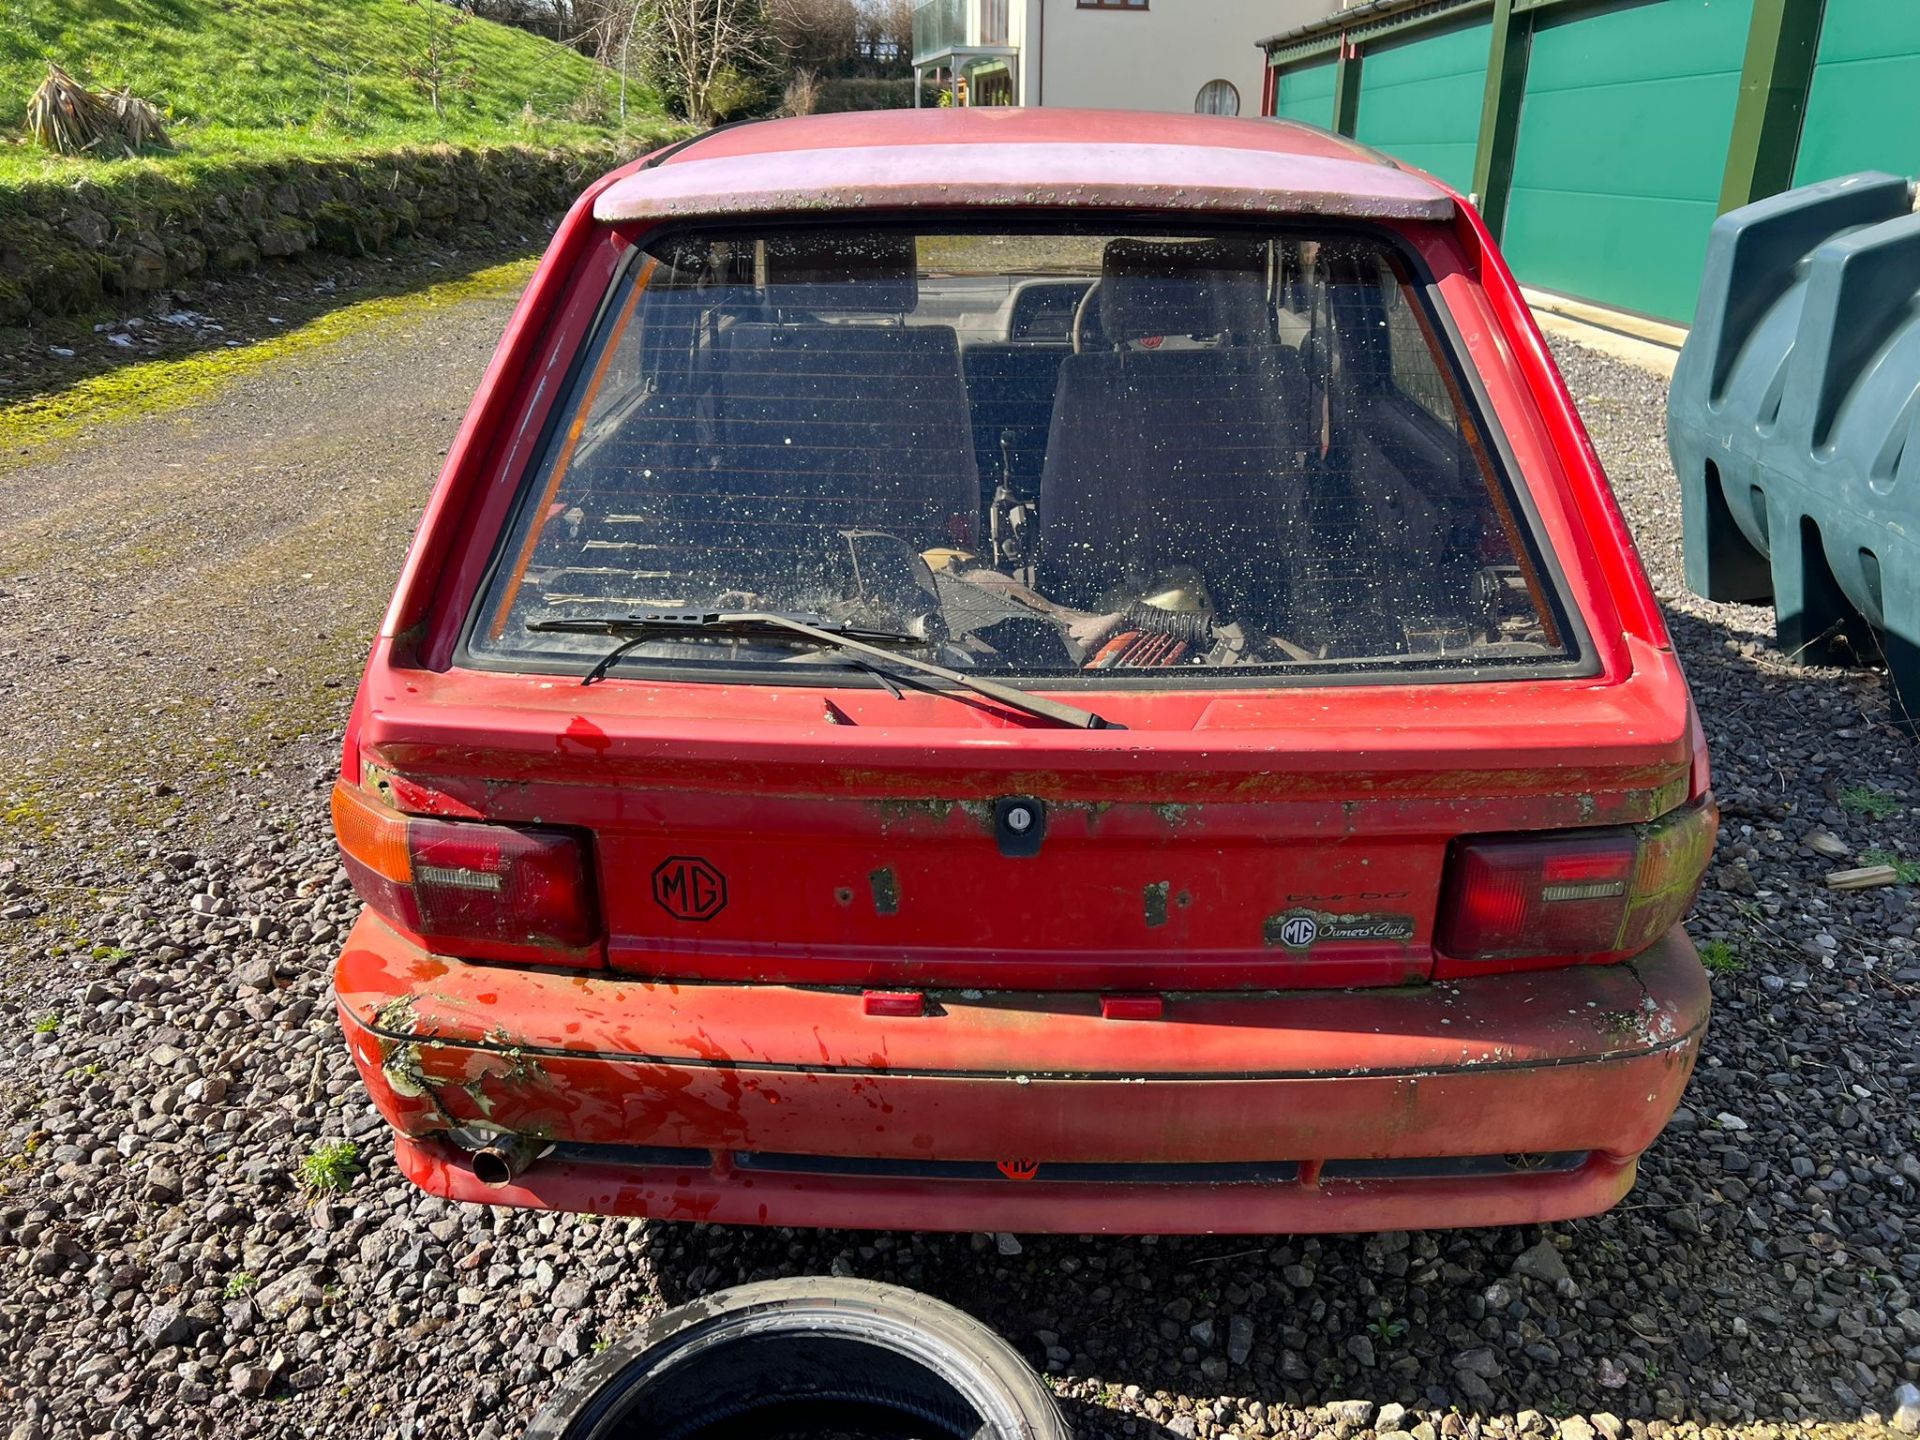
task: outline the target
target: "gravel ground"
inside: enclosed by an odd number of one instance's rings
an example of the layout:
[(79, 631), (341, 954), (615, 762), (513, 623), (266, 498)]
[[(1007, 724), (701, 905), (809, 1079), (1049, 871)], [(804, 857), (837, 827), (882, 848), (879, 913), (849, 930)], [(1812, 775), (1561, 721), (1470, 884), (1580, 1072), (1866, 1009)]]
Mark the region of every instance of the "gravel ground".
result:
[[(1727, 828), (1693, 927), (1714, 960), (1717, 1014), (1688, 1100), (1625, 1203), (1605, 1218), (1544, 1228), (1320, 1239), (1133, 1239), (759, 1231), (462, 1209), (418, 1196), (399, 1180), (329, 1014), (325, 972), (354, 908), (325, 834), (324, 793), (354, 656), (384, 599), (414, 507), (504, 312), (481, 302), (413, 337), (381, 337), (257, 379), (175, 428), (119, 432), (0, 481), (0, 542), (15, 545), (30, 495), (104, 497), (121, 470), (154, 487), (37, 532), (60, 546), (5, 569), (0, 720), (12, 738), (38, 728), (30, 772), (41, 776), (103, 724), (121, 800), (168, 799), (167, 813), (10, 823), (0, 888), (26, 915), (0, 929), (15, 979), (0, 1015), (0, 1426), (12, 1440), (101, 1435), (513, 1436), (571, 1363), (660, 1307), (754, 1277), (830, 1271), (910, 1284), (960, 1304), (1004, 1332), (1048, 1372), (1084, 1436), (1559, 1437), (1569, 1440), (1875, 1431), (1893, 1412), (1920, 1359), (1920, 1221), (1911, 1021), (1920, 987), (1914, 886), (1833, 894), (1822, 879), (1848, 855), (1916, 853), (1914, 749), (1890, 733), (1878, 680), (1855, 672), (1790, 668), (1772, 648), (1769, 613), (1690, 599), (1680, 586), (1678, 502), (1662, 443), (1662, 382), (1575, 347), (1560, 352), (1671, 615), (1713, 746)], [(180, 508), (212, 493), (157, 577), (102, 561), (81, 525), (166, 534)], [(209, 630), (198, 603), (157, 626), (153, 588), (233, 598)], [(166, 769), (207, 733), (247, 737), (215, 771)], [(43, 784), (47, 816), (73, 816), (72, 788)]]
[(0, 456), (0, 735), (7, 737), (0, 775), (0, 863), (29, 873), (0, 876), (0, 988), (47, 963), (40, 941), (55, 927), (118, 928), (107, 913), (128, 893), (127, 843), (149, 835), (172, 849), (223, 845), (223, 837), (285, 809), (332, 747), (420, 504), (515, 297), (510, 288), (445, 307), (396, 301), (383, 328), (296, 353), (226, 386), (212, 400), (108, 426), (44, 456)]

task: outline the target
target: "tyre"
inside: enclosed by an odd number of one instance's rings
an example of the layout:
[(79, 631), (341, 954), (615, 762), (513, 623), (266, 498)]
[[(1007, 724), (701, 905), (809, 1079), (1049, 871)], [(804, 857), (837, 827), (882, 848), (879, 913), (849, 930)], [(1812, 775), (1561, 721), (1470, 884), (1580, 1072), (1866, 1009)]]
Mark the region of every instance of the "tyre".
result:
[(851, 1279), (798, 1278), (757, 1283), (714, 1293), (670, 1311), (580, 1367), (534, 1420), (526, 1440), (1065, 1440), (1072, 1440), (1047, 1387), (1005, 1340), (951, 1305), (903, 1288)]

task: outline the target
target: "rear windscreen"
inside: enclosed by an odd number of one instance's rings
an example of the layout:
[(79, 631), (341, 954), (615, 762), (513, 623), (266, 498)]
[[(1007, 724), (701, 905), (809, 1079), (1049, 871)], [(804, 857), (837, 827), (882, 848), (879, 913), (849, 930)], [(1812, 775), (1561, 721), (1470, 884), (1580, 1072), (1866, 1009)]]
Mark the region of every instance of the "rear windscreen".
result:
[(1231, 670), (1247, 679), (1388, 670), (1482, 671), (1562, 662), (1574, 655), (1560, 607), (1417, 279), (1384, 240), (1239, 231), (1216, 234), (951, 233), (825, 226), (671, 235), (635, 252), (619, 276), (501, 547), (466, 644), (473, 663), (527, 669), (584, 669), (621, 642), (616, 675), (845, 663), (817, 639), (744, 617), (789, 617), (948, 665), (1016, 679), (1117, 671), (1168, 682)]

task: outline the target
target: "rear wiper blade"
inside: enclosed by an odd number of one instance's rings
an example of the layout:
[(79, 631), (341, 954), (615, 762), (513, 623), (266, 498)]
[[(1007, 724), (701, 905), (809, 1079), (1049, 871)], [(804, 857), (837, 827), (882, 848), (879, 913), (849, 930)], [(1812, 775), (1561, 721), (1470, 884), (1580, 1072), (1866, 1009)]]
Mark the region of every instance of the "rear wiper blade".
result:
[(870, 657), (943, 679), (1023, 713), (1077, 729), (1119, 728), (1097, 714), (887, 648), (926, 644), (925, 639), (903, 632), (858, 627), (810, 615), (804, 617), (780, 612), (662, 612), (614, 617), (570, 618), (529, 622), (528, 629), (537, 632), (605, 635), (623, 642), (600, 661), (582, 683), (599, 680), (625, 652), (647, 641), (671, 635), (701, 635), (713, 637), (797, 636), (821, 645)]
[(873, 645), (919, 646), (927, 643), (924, 638), (907, 632), (861, 626), (802, 612), (647, 612), (622, 616), (574, 617), (529, 622), (530, 631), (650, 638), (680, 634), (717, 638), (734, 637), (779, 637), (802, 632), (795, 627), (806, 627), (806, 634), (851, 638)]

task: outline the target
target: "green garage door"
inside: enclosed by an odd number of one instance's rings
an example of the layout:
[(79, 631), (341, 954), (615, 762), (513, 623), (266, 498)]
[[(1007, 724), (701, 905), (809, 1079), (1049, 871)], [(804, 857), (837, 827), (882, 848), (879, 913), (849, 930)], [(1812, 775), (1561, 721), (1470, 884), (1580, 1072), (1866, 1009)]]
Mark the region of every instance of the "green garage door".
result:
[(1563, 20), (1541, 15), (1532, 38), (1502, 247), (1523, 283), (1679, 321), (1690, 319), (1725, 168), (1752, 5), (1734, 0), (1646, 0), (1579, 10)]
[(1464, 193), (1471, 190), (1489, 54), (1490, 25), (1484, 20), (1437, 30), (1424, 30), (1412, 37), (1364, 51), (1355, 137), (1412, 166), (1426, 170)]
[(1826, 0), (1814, 74), (1804, 119), (1794, 177), (1796, 185), (1872, 169), (1910, 177), (1920, 170), (1920, 4), (1882, 0)]
[(1278, 76), (1277, 117), (1304, 122), (1330, 129), (1333, 123), (1336, 62), (1330, 59), (1325, 61), (1282, 70)]

